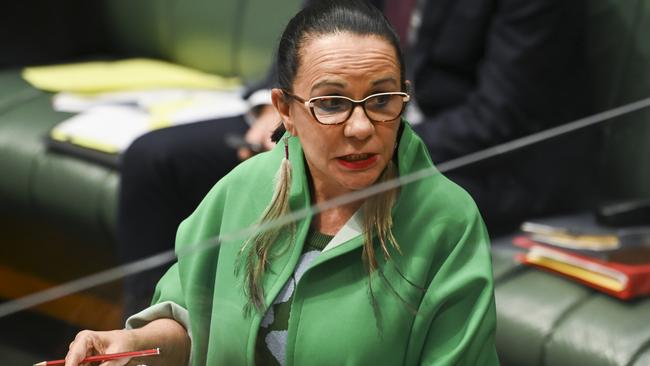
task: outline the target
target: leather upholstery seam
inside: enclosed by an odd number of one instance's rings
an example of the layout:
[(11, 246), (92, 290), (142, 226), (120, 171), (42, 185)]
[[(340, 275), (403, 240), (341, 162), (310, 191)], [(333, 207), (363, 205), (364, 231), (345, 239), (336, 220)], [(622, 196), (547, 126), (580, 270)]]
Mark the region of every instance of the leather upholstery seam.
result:
[(509, 281), (514, 278), (520, 276), (524, 272), (526, 272), (532, 268), (521, 265), (512, 268), (507, 271), (499, 276), (494, 278), (494, 286), (496, 290), (497, 285), (501, 285)]
[(634, 365), (637, 360), (642, 356), (645, 351), (650, 351), (650, 338), (643, 342), (630, 358), (628, 362), (625, 365), (627, 366)]
[(564, 323), (564, 320), (574, 313), (580, 308), (589, 300), (593, 297), (594, 292), (592, 290), (588, 290), (588, 292), (580, 299), (567, 308), (553, 323), (549, 331), (543, 338), (540, 356), (540, 365), (546, 365), (546, 359), (547, 357), (549, 344), (553, 335), (555, 334), (557, 329), (560, 324)]

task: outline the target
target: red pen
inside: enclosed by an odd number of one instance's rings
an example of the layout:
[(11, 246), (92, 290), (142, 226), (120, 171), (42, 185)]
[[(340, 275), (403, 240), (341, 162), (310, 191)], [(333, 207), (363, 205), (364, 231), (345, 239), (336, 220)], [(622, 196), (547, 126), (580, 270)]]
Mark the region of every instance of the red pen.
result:
[[(121, 358), (125, 358), (132, 357), (130, 358), (149, 356), (160, 355), (160, 349), (158, 348), (153, 349), (138, 351), (110, 354), (90, 356), (82, 360), (81, 363), (96, 362), (102, 362)], [(41, 366), (64, 365), (66, 360), (55, 360), (53, 361), (44, 361), (33, 365), (35, 366)]]

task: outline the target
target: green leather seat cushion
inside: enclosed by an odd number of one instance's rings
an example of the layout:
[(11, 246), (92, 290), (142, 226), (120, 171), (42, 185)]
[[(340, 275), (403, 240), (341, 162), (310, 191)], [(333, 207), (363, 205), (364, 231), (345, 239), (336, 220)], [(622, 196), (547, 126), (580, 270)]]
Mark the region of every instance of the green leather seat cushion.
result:
[[(3, 210), (18, 210), (62, 219), (73, 227), (81, 228), (88, 233), (112, 237), (115, 224), (115, 206), (118, 177), (114, 171), (79, 159), (47, 151), (43, 141), (52, 127), (71, 115), (53, 111), (51, 105), (51, 94), (38, 91), (32, 88), (19, 78), (19, 70), (11, 70), (0, 73), (0, 102), (3, 106), (0, 110), (0, 171), (4, 172), (0, 184), (0, 194), (3, 198)], [(11, 81), (14, 92), (1, 81)]]
[(500, 358), (504, 365), (613, 365), (648, 364), (641, 361), (650, 359), (650, 298), (643, 298), (636, 301), (624, 302), (590, 289), (560, 276), (518, 264), (513, 261), (514, 248), (499, 244), (492, 250), (496, 285), (495, 293), (497, 308), (497, 336), (496, 340)]

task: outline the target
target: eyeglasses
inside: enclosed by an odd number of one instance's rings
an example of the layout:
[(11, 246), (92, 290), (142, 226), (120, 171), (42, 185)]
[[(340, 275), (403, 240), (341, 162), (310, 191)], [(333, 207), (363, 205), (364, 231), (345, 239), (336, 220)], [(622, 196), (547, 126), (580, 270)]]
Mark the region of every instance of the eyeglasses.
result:
[(295, 99), (303, 104), (310, 109), (312, 116), (320, 123), (326, 125), (332, 125), (341, 124), (347, 121), (356, 106), (361, 105), (368, 119), (373, 122), (383, 122), (392, 121), (398, 118), (402, 113), (406, 104), (410, 100), (410, 96), (404, 92), (389, 92), (373, 94), (366, 97), (360, 100), (356, 100), (343, 96), (324, 96), (314, 97), (307, 100), (292, 94), (286, 91), (282, 91), (288, 96)]

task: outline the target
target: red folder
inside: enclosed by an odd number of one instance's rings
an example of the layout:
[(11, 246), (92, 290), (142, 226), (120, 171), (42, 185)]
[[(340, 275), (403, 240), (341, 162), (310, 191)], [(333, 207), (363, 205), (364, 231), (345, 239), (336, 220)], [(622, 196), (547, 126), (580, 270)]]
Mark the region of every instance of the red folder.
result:
[(525, 236), (519, 236), (513, 239), (513, 244), (529, 250), (524, 253), (519, 253), (514, 257), (523, 264), (531, 265), (552, 273), (556, 273), (618, 298), (625, 300), (644, 295), (650, 294), (650, 262), (633, 264), (601, 259), (583, 254), (579, 254), (570, 250), (562, 249), (536, 242)]

